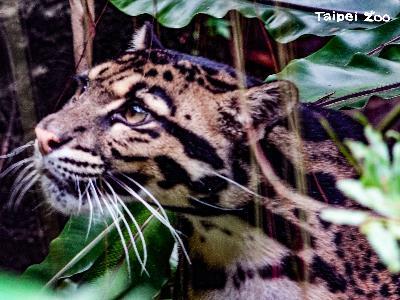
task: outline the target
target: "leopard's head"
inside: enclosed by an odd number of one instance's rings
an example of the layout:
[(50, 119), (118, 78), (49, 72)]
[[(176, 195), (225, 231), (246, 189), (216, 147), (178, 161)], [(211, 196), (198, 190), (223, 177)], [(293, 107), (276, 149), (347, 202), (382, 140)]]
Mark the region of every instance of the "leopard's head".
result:
[(243, 84), (234, 69), (222, 64), (164, 49), (153, 35), (152, 27), (148, 23), (135, 34), (132, 48), (117, 59), (103, 63), (79, 75), (81, 86), (77, 92), (61, 110), (46, 117), (36, 126), (36, 166), (41, 175), (41, 183), (49, 203), (58, 210), (68, 214), (103, 207), (102, 197), (129, 199), (151, 194), (166, 207), (181, 209), (204, 209), (212, 207), (238, 207), (233, 197), (227, 197), (224, 203), (219, 202), (222, 194), (239, 193), (225, 178), (229, 178), (245, 186), (250, 185), (249, 166), (249, 153), (247, 147), (246, 127), (252, 125), (261, 138), (266, 128), (287, 114), (295, 104), (296, 90), (290, 82), (280, 81), (264, 84), (248, 77)]

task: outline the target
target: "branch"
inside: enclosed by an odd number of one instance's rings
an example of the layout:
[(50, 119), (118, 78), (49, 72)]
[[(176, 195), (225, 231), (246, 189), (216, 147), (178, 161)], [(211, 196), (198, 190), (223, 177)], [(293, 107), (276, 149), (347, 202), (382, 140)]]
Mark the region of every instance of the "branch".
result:
[(79, 73), (90, 68), (92, 64), (93, 42), (95, 34), (94, 11), (94, 0), (69, 0), (70, 5), (71, 9), (71, 22), (73, 34), (73, 43), (76, 72)]
[(373, 55), (380, 52), (383, 48), (389, 45), (398, 41), (400, 41), (400, 35), (397, 36), (386, 42), (381, 44), (377, 47), (368, 52), (367, 55)]
[(372, 94), (384, 92), (395, 89), (400, 87), (400, 82), (399, 82), (379, 87), (358, 92), (342, 96), (342, 97), (335, 98), (330, 100), (326, 100), (325, 96), (312, 104), (323, 107), (332, 106), (339, 103), (350, 99), (357, 98), (364, 96), (367, 96)]

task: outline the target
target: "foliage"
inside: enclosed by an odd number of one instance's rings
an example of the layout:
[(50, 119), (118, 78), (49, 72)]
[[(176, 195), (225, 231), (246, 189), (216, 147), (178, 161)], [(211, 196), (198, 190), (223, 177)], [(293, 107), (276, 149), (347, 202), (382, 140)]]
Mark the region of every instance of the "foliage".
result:
[(368, 126), (365, 131), (369, 146), (360, 142), (348, 141), (347, 144), (355, 158), (361, 166), (362, 172), (359, 179), (351, 179), (343, 180), (338, 182), (338, 187), (343, 193), (363, 206), (371, 209), (373, 211), (358, 210), (328, 209), (323, 212), (322, 216), (325, 220), (333, 222), (337, 224), (346, 225), (358, 226), (361, 232), (366, 235), (370, 243), (385, 264), (387, 264), (390, 270), (396, 272), (400, 272), (400, 250), (398, 244), (400, 237), (400, 134), (392, 132), (391, 136), (396, 136), (398, 140), (392, 149), (392, 159), (387, 145), (383, 139), (381, 134)]
[(230, 26), (230, 22), (226, 20), (222, 19), (213, 18), (209, 18), (206, 24), (209, 29), (211, 34), (214, 35), (219, 35), (227, 39), (231, 38)]
[[(298, 86), (301, 102), (314, 102), (321, 98), (326, 97), (325, 101), (361, 92), (358, 96), (345, 97), (340, 101), (334, 101), (330, 106), (331, 108), (352, 107), (362, 107), (372, 94), (380, 94), (385, 97), (400, 95), (400, 90), (387, 88), (380, 91), (375, 89), (399, 83), (400, 66), (399, 57), (400, 50), (399, 45), (391, 45), (389, 49), (382, 47), (396, 39), (400, 41), (400, 19), (397, 19), (373, 29), (365, 30), (349, 30), (334, 37), (322, 48), (306, 58), (293, 60), (277, 75), (271, 76), (266, 80), (273, 80), (277, 78), (290, 80)], [(370, 89), (375, 90), (370, 93), (362, 93)]]
[[(59, 292), (58, 296), (68, 297), (72, 295), (86, 299), (113, 299), (122, 294), (136, 295), (140, 299), (152, 299), (160, 290), (170, 276), (170, 266), (169, 262), (173, 245), (173, 240), (168, 230), (145, 208), (138, 204), (129, 206), (145, 237), (148, 259), (146, 266), (147, 275), (142, 269), (132, 247), (127, 229), (123, 228), (123, 224), (119, 221), (124, 237), (129, 247), (130, 267), (130, 272), (128, 272), (126, 258), (115, 223), (107, 219), (93, 221), (88, 235), (88, 218), (83, 216), (71, 218), (58, 238), (53, 241), (50, 246), (50, 253), (42, 263), (30, 267), (23, 275), (24, 279), (40, 280), (47, 287), (55, 287)], [(130, 228), (134, 236), (135, 242), (142, 256), (143, 248), (134, 225), (130, 223)]]
[[(373, 0), (355, 1), (342, 0), (317, 2), (310, 0), (270, 1), (263, 1), (268, 4), (257, 3), (247, 0), (201, 0), (193, 1), (171, 0), (110, 0), (114, 5), (128, 15), (135, 16), (143, 14), (149, 14), (155, 17), (160, 24), (173, 28), (180, 28), (186, 26), (196, 14), (207, 14), (217, 18), (223, 18), (228, 11), (235, 10), (239, 12), (246, 18), (258, 18), (264, 22), (267, 29), (273, 38), (282, 43), (290, 42), (302, 36), (310, 34), (321, 36), (328, 36), (337, 34), (343, 30), (353, 28), (372, 28), (380, 24), (378, 23), (363, 22), (364, 19), (361, 12), (357, 22), (319, 22), (314, 11), (342, 11), (363, 12), (373, 10), (380, 15), (389, 14), (393, 19), (400, 11), (397, 0), (385, 0), (377, 1)], [(283, 7), (292, 7), (288, 9)]]

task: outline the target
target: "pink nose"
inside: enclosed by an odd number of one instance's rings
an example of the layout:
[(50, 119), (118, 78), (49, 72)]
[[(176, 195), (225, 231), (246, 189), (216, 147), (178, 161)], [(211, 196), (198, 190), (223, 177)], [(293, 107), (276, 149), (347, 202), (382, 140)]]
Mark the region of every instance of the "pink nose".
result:
[(35, 133), (39, 144), (39, 148), (40, 152), (44, 155), (48, 154), (55, 148), (57, 148), (57, 146), (60, 142), (60, 141), (59, 137), (55, 134), (39, 127), (35, 127)]

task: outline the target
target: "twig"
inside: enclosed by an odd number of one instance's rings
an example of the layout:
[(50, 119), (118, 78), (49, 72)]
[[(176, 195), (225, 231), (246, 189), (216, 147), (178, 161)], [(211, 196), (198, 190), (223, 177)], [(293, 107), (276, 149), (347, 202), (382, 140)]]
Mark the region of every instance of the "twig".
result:
[(70, 5), (71, 9), (71, 22), (73, 34), (73, 42), (74, 54), (76, 66), (76, 71), (79, 73), (87, 69), (91, 66), (92, 62), (92, 53), (93, 41), (95, 32), (93, 18), (94, 20), (94, 13), (93, 0), (69, 0)]
[(278, 65), (277, 58), (276, 60), (274, 49), (272, 46), (271, 40), (268, 32), (265, 27), (265, 23), (263, 23), (260, 17), (258, 17), (260, 21), (259, 24), (261, 25), (262, 29), (263, 36), (266, 42), (269, 53), (273, 63), (274, 73), (278, 73), (280, 69)]
[(385, 47), (395, 42), (400, 41), (400, 35), (397, 36), (386, 42), (381, 44), (377, 47), (368, 52), (367, 55), (373, 55), (380, 51)]
[[(55, 102), (54, 110), (55, 110), (63, 97), (68, 89), (69, 89), (73, 81), (71, 77), (67, 82), (64, 88), (60, 94)], [(82, 52), (80, 55), (79, 59), (75, 64), (75, 70), (77, 70), (79, 65), (80, 65), (86, 51), (86, 46), (87, 48), (88, 41), (85, 41), (84, 47)], [(107, 1), (104, 6), (98, 18), (94, 23), (94, 29), (96, 28), (98, 24), (101, 20), (106, 9), (108, 5), (108, 1)]]
[(385, 92), (393, 89), (400, 88), (400, 82), (395, 82), (397, 83), (390, 84), (375, 88), (361, 91), (359, 92), (353, 93), (329, 100), (325, 101), (320, 101), (325, 99), (326, 98), (322, 98), (316, 102), (314, 102), (314, 105), (325, 107), (328, 106), (332, 106), (339, 103), (349, 99), (358, 98), (363, 96), (367, 96), (376, 93)]
[(377, 129), (382, 132), (386, 131), (390, 126), (400, 115), (400, 105), (397, 105), (391, 110), (377, 126)]

